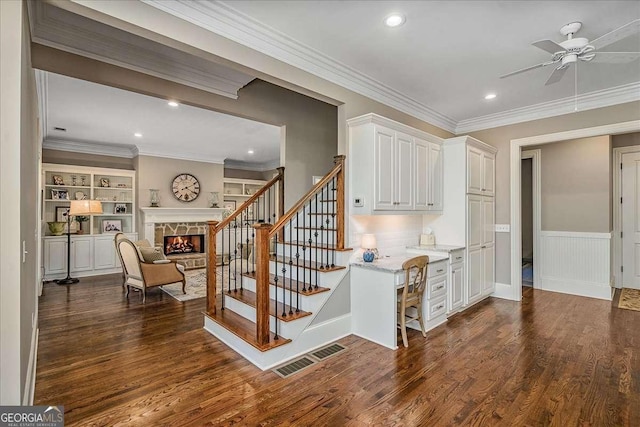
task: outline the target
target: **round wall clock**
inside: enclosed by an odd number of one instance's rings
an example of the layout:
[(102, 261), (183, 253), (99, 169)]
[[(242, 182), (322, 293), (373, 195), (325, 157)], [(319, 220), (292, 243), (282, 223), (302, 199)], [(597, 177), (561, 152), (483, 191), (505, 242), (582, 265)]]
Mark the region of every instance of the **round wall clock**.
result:
[(172, 190), (175, 197), (179, 200), (185, 202), (190, 202), (196, 199), (200, 192), (200, 185), (198, 179), (194, 176), (187, 173), (183, 173), (175, 177), (172, 184)]

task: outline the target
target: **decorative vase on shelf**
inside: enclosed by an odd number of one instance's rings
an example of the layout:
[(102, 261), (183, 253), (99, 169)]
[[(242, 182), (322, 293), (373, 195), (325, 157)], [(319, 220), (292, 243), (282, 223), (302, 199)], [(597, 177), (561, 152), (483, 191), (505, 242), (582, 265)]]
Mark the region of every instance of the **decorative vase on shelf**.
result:
[(219, 192), (210, 192), (209, 201), (209, 207), (212, 208), (217, 208), (219, 207), (218, 202), (219, 204)]
[(157, 189), (150, 189), (150, 207), (159, 207), (160, 198), (159, 195), (159, 190)]
[(52, 235), (58, 236), (63, 234), (64, 230), (65, 227), (67, 223), (65, 222), (59, 222), (55, 221), (57, 222), (47, 222), (49, 230), (50, 231)]

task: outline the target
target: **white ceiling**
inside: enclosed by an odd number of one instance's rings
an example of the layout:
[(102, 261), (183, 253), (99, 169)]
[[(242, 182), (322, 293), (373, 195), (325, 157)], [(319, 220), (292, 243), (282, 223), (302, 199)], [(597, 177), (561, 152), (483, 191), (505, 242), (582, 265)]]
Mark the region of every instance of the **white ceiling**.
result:
[[(280, 140), (280, 128), (275, 126), (185, 105), (171, 108), (165, 100), (47, 72), (45, 79), (46, 100), (45, 147), (80, 150), (91, 152), (121, 153), (134, 145), (140, 154), (212, 162), (234, 161), (238, 164), (254, 165), (256, 169), (267, 169), (279, 166)], [(134, 137), (135, 132), (143, 133), (142, 139)], [(54, 127), (66, 128), (66, 132), (54, 130)], [(255, 150), (253, 155), (248, 154), (248, 150)]]
[[(543, 85), (553, 69), (547, 67), (501, 80), (500, 75), (549, 60), (551, 55), (532, 46), (532, 42), (543, 39), (561, 41), (565, 38), (559, 33), (561, 25), (579, 20), (584, 24), (577, 36), (592, 40), (640, 17), (640, 1), (295, 1), (163, 2), (155, 0), (142, 0), (152, 5), (339, 84), (345, 75), (355, 84), (348, 88), (367, 95), (368, 86), (378, 100), (406, 98), (397, 102), (400, 109), (452, 129), (459, 130), (461, 124), (487, 117), (498, 118), (537, 104), (537, 115), (559, 114), (572, 111), (575, 82), (573, 73), (568, 73), (561, 82), (548, 86)], [(577, 107), (583, 109), (640, 98), (640, 60), (625, 64), (582, 63), (578, 69), (577, 92), (586, 100)], [(640, 33), (606, 47), (607, 51), (640, 51)], [(383, 18), (394, 11), (406, 14), (407, 22), (397, 29), (383, 26)], [(484, 95), (493, 91), (499, 96), (491, 101), (484, 101)], [(512, 122), (532, 118), (523, 113), (520, 117), (511, 117)], [(566, 100), (560, 110), (558, 100)]]

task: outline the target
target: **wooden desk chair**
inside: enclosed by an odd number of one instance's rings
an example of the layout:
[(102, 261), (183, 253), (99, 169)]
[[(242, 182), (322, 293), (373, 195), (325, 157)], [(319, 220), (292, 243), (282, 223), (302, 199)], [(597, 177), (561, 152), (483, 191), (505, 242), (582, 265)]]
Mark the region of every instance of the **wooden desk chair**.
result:
[[(417, 320), (419, 323), (422, 331), (422, 335), (426, 338), (426, 333), (423, 321), (422, 312), (422, 305), (423, 295), (426, 285), (427, 271), (429, 260), (429, 256), (420, 256), (409, 259), (403, 263), (402, 267), (405, 272), (405, 277), (404, 286), (398, 290), (398, 309), (399, 319), (398, 326), (401, 330), (404, 347), (408, 347), (408, 342), (406, 330), (406, 321)], [(415, 317), (406, 315), (406, 310), (410, 307), (416, 308), (417, 312)]]

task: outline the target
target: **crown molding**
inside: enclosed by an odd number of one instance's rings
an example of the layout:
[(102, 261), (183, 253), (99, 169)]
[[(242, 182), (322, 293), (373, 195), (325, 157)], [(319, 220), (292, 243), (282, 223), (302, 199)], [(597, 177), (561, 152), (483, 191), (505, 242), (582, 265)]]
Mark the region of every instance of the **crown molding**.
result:
[(55, 138), (46, 138), (43, 142), (43, 149), (48, 149), (96, 155), (101, 155), (125, 158), (131, 158), (135, 157), (135, 146), (122, 144), (112, 144)]
[[(636, 101), (640, 100), (640, 81), (604, 90), (591, 92), (574, 97), (570, 97), (511, 110), (493, 114), (460, 121), (455, 130), (456, 136), (474, 131), (499, 127), (524, 122), (568, 114), (578, 111), (583, 111)], [(576, 110), (576, 103), (579, 109)]]
[(263, 172), (275, 169), (280, 166), (280, 162), (278, 158), (270, 161), (259, 163), (253, 163), (228, 159), (224, 163), (225, 168), (237, 169), (255, 171)]
[(222, 1), (210, 1), (206, 2), (179, 0), (169, 2), (158, 0), (142, 0), (144, 3), (187, 21), (257, 51), (355, 92), (377, 101), (451, 132), (455, 130), (456, 120), (442, 114), (398, 91), (284, 34), (246, 15)]
[(369, 113), (364, 115), (347, 120), (347, 126), (352, 127), (370, 123), (384, 126), (392, 128), (394, 130), (402, 132), (430, 142), (441, 143), (445, 140), (441, 138), (423, 131), (393, 120), (373, 113)]

